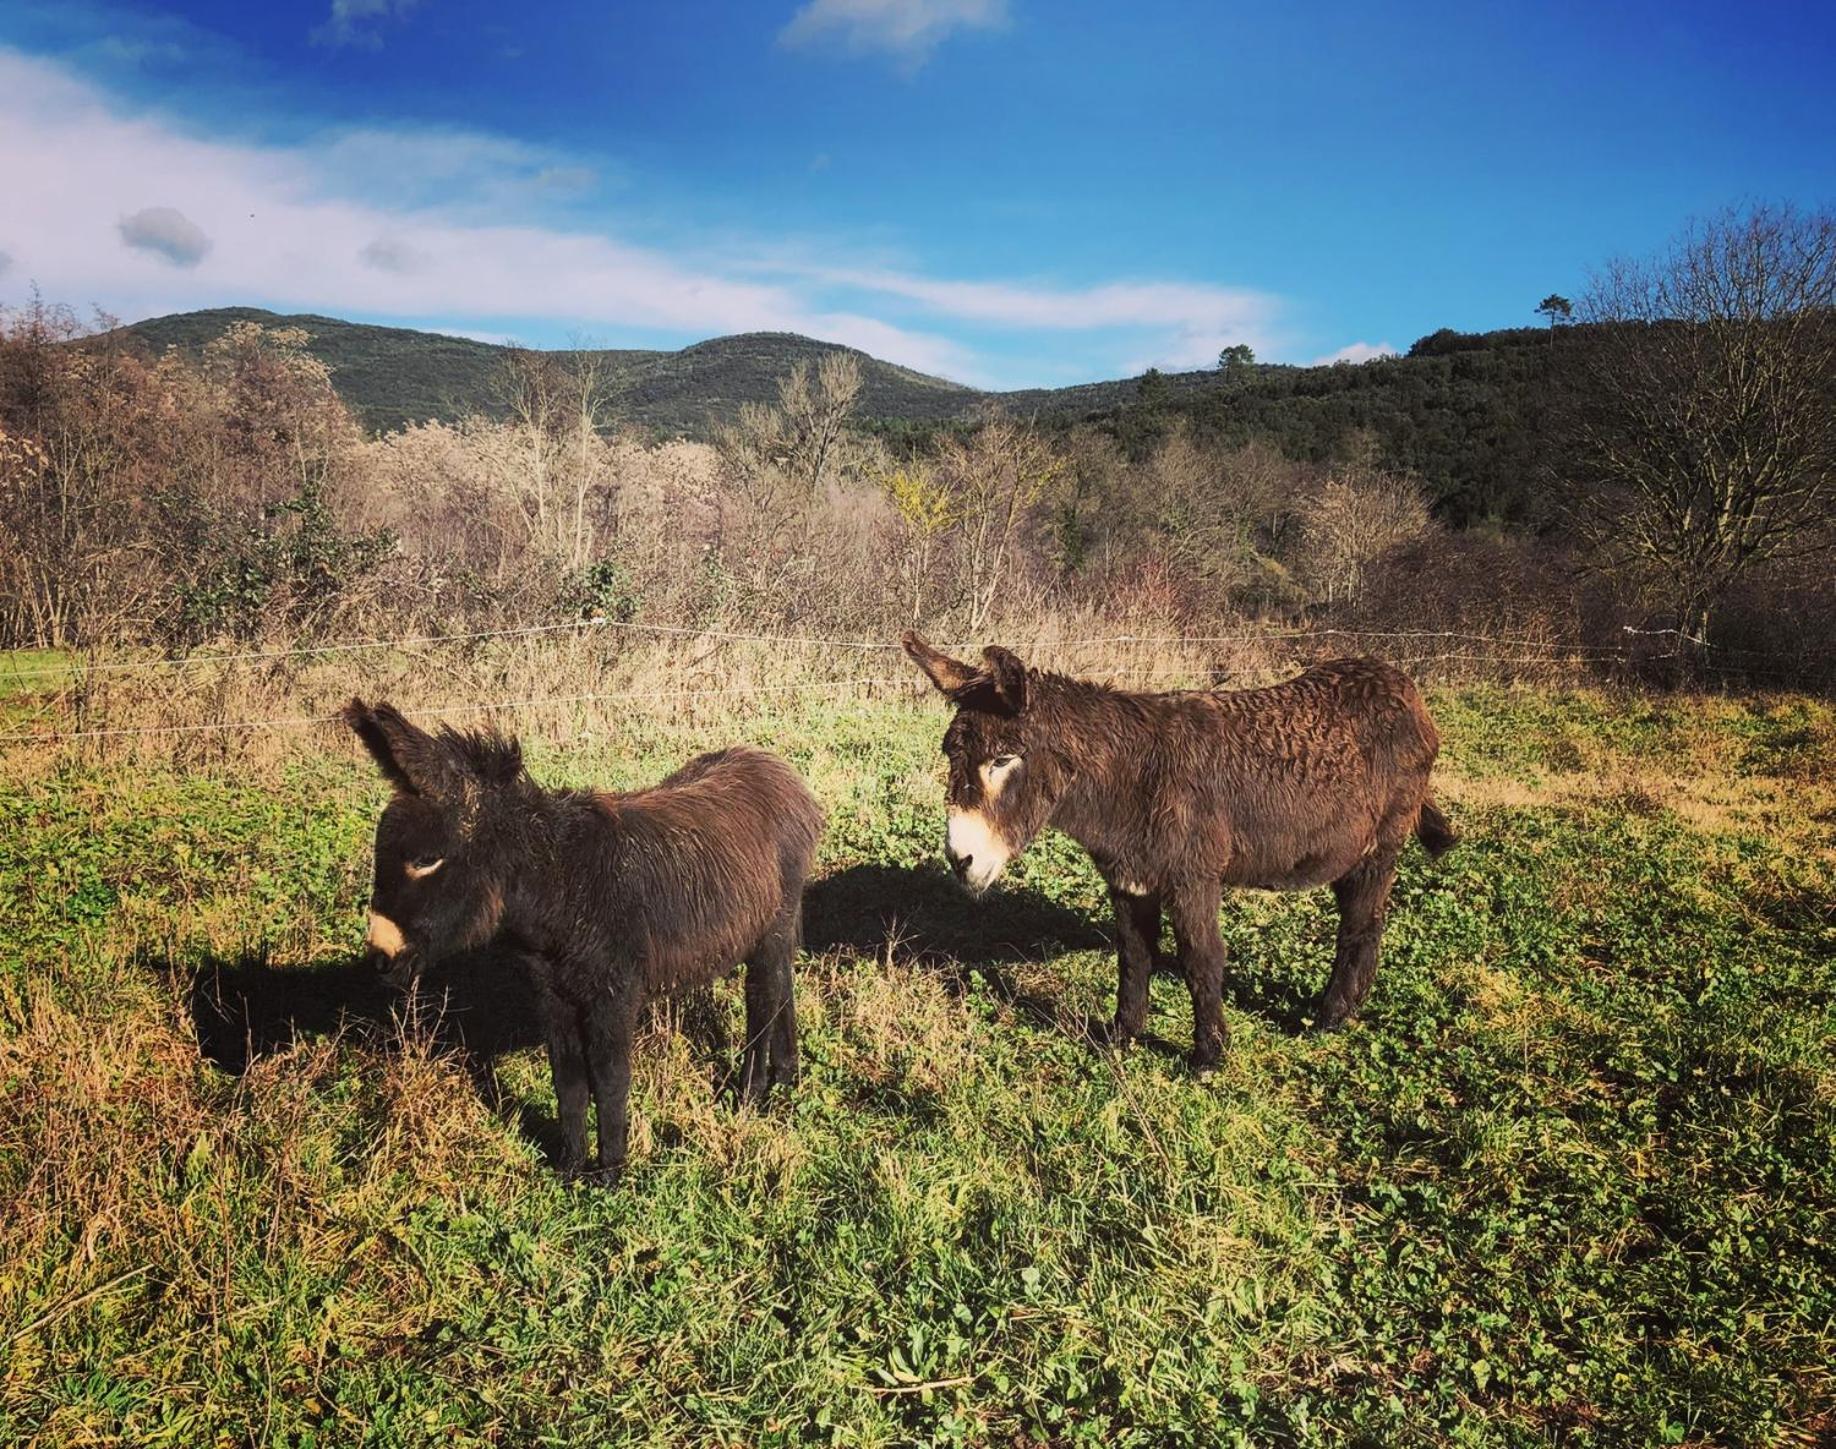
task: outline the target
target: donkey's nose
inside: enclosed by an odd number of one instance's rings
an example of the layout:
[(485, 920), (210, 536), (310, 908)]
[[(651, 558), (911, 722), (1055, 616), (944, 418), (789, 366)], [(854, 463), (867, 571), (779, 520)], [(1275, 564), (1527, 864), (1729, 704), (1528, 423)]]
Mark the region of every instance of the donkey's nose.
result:
[(966, 854), (960, 855), (947, 851), (946, 853), (952, 870), (959, 881), (966, 880), (973, 864), (974, 856)]

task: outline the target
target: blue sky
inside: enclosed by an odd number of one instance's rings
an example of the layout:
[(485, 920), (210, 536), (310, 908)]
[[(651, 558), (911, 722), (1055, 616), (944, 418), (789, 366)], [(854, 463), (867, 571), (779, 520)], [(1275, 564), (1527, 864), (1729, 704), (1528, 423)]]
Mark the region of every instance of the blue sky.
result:
[(1524, 324), (1546, 291), (1578, 292), (1608, 257), (1658, 248), (1688, 217), (1749, 200), (1836, 202), (1836, 6), (1821, 4), (1249, 4), (1040, 0), (688, 0), (656, 5), (466, 0), (203, 0), (185, 5), (0, 0), (0, 302), (17, 303), (34, 282), (52, 299), (132, 317), (241, 302), (553, 344), (582, 336), (608, 345), (673, 346), (737, 329), (786, 328), (844, 340), (900, 362), (988, 386), (1048, 385), (1205, 362), (1237, 340), (1271, 361), (1358, 358), (1435, 330)]

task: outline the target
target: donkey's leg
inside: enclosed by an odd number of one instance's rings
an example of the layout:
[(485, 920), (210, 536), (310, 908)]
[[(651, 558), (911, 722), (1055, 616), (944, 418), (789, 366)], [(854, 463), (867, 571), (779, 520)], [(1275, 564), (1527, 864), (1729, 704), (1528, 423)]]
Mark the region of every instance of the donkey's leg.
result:
[(1225, 952), (1218, 921), (1222, 885), (1214, 880), (1186, 884), (1169, 896), (1168, 906), (1180, 960), (1192, 999), (1194, 1015), (1194, 1038), (1190, 1061), (1194, 1071), (1206, 1071), (1218, 1065), (1226, 1037), (1221, 1004)]
[(639, 1003), (637, 992), (631, 991), (621, 998), (600, 998), (583, 1012), (587, 1065), (597, 1109), (598, 1164), (601, 1180), (609, 1185), (617, 1181), (626, 1163), (628, 1134), (628, 1100), (631, 1075), (631, 1054)]
[(561, 1142), (559, 1166), (564, 1173), (576, 1173), (584, 1162), (586, 1145), (586, 1110), (588, 1095), (587, 1061), (578, 1011), (551, 991), (539, 985), (536, 990), (537, 1009), (544, 1032), (557, 1104)]
[(1374, 852), (1332, 885), (1340, 913), (1334, 969), (1320, 1005), (1320, 1028), (1329, 1030), (1341, 1026), (1357, 1012), (1369, 994), (1377, 967), (1388, 902), (1396, 870), (1397, 850), (1393, 847)]
[(798, 1037), (795, 1011), (793, 963), (801, 940), (801, 903), (783, 911), (747, 958), (745, 981), (747, 1039), (742, 1061), (741, 1092), (742, 1100), (760, 1100), (773, 1086), (794, 1084), (798, 1073)]
[(1118, 927), (1118, 986), (1115, 1016), (1107, 1031), (1108, 1043), (1120, 1046), (1132, 1041), (1144, 1027), (1148, 1004), (1149, 985), (1161, 930), (1161, 903), (1158, 896), (1130, 894), (1111, 886), (1110, 895)]
[(799, 1073), (799, 1035), (795, 1001), (794, 964), (802, 942), (801, 890), (791, 894), (772, 967), (777, 1006), (773, 1017), (769, 1085), (790, 1087), (796, 1083)]
[(781, 913), (745, 960), (746, 1044), (742, 1059), (741, 1100), (761, 1100), (773, 1086), (794, 1084), (798, 1073), (798, 1038), (795, 1012), (793, 963), (801, 941), (801, 890), (791, 893), (792, 904)]
[(745, 1047), (740, 1052), (740, 1101), (757, 1103), (765, 1094), (771, 1068), (771, 1018), (777, 1014), (777, 983), (771, 979), (771, 961), (764, 942), (760, 942), (745, 961)]

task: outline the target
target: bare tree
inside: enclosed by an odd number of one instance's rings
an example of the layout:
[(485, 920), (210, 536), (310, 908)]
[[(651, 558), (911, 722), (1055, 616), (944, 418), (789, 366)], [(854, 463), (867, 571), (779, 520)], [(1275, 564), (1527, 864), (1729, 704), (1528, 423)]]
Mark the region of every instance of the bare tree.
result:
[(1836, 214), (1761, 206), (1690, 225), (1665, 253), (1651, 260), (1615, 262), (1597, 279), (1577, 310), (1586, 326), (1571, 410), (1576, 517), (1584, 534), (1608, 564), (1635, 570), (1655, 585), (1677, 628), (1700, 647), (1720, 599), (1754, 565), (1830, 547), (1829, 513), (1836, 504)]
[(969, 632), (980, 633), (990, 616), (1002, 585), (1010, 583), (1023, 525), (1028, 514), (1063, 469), (1066, 462), (1031, 425), (996, 416), (985, 423), (966, 441), (949, 437), (939, 447), (935, 467), (954, 497)]
[(824, 354), (818, 364), (813, 384), (807, 366), (798, 365), (780, 387), (780, 408), (789, 428), (792, 469), (811, 497), (818, 496), (833, 478), (845, 424), (858, 398), (863, 380), (858, 359), (851, 353), (833, 351)]
[(610, 489), (605, 475), (607, 455), (602, 436), (612, 416), (612, 373), (606, 354), (577, 339), (562, 368), (573, 433), (572, 522), (568, 567), (577, 570), (585, 566), (593, 552), (594, 536), (589, 514), (589, 503)]
[(505, 354), (499, 380), (500, 396), (524, 449), (527, 461), (519, 480), (526, 528), (531, 541), (549, 542), (557, 500), (553, 496), (553, 478), (567, 406), (561, 371), (552, 354), (516, 347)]
[(1374, 472), (1355, 472), (1328, 480), (1301, 508), (1300, 525), (1303, 567), (1328, 604), (1355, 602), (1363, 590), (1371, 565), (1393, 550), (1421, 539), (1433, 530), (1429, 511), (1419, 489), (1408, 480)]
[(811, 564), (813, 520), (826, 497), (858, 460), (847, 443), (846, 423), (861, 388), (860, 366), (853, 354), (832, 351), (822, 358), (813, 376), (807, 363), (799, 363), (780, 380), (778, 404), (744, 403), (736, 424), (716, 430), (715, 440), (731, 514), (721, 528), (747, 540), (744, 551), (733, 550), (728, 561), (757, 608), (776, 608), (786, 593), (805, 585)]
[(822, 356), (813, 377), (808, 363), (798, 363), (779, 381), (777, 406), (749, 403), (742, 406), (737, 424), (717, 431), (716, 442), (730, 473), (748, 494), (782, 512), (819, 497), (836, 476), (843, 463), (845, 427), (863, 384), (858, 358), (838, 350)]

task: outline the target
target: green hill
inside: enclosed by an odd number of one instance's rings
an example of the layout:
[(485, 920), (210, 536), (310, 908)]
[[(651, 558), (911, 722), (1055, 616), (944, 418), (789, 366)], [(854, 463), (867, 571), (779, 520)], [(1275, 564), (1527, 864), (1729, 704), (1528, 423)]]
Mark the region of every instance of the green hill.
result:
[[(176, 314), (135, 323), (120, 330), (156, 350), (174, 347), (193, 354), (237, 321), (302, 328), (311, 335), (309, 350), (332, 369), (334, 386), (367, 427), (384, 432), (418, 421), (502, 412), (501, 380), (507, 347), (448, 335), (350, 322), (312, 314), (278, 314), (260, 309), (236, 307)], [(779, 379), (797, 363), (847, 349), (792, 334), (754, 333), (717, 338), (675, 351), (611, 349), (599, 353), (610, 364), (614, 412), (620, 421), (670, 435), (705, 436), (715, 424), (733, 420), (743, 402), (774, 400)], [(867, 416), (934, 422), (956, 416), (977, 394), (971, 389), (856, 353), (864, 371), (861, 408)]]

